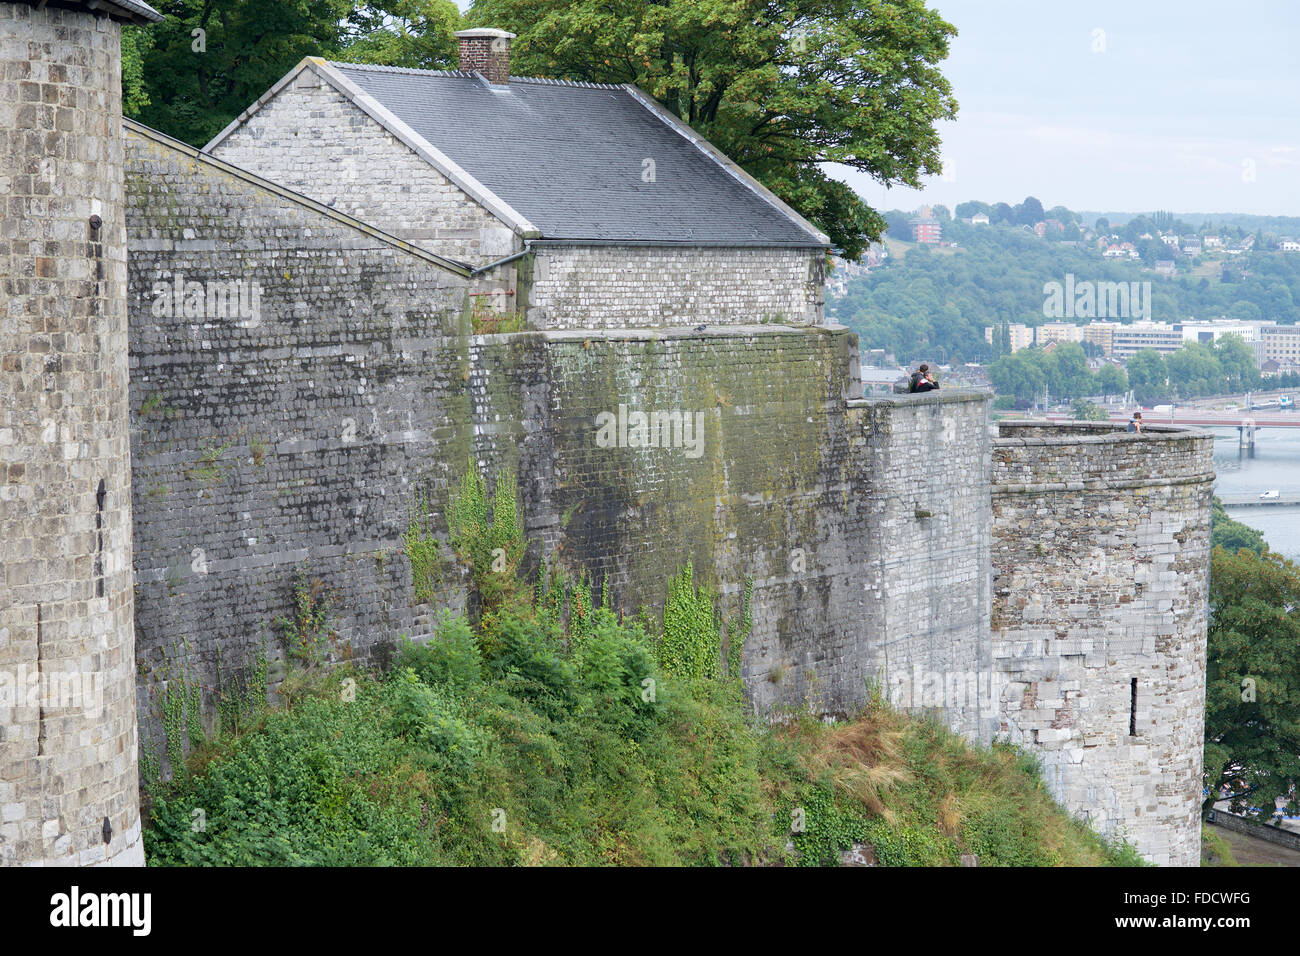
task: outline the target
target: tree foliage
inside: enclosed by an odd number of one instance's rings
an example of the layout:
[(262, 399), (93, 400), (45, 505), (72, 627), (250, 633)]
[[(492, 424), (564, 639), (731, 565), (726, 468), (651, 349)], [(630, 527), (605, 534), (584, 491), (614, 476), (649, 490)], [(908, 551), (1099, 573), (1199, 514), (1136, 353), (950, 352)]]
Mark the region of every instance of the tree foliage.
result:
[(1211, 541), (1212, 547), (1224, 549), (1232, 554), (1244, 548), (1262, 555), (1266, 548), (1262, 533), (1256, 529), (1232, 518), (1228, 515), (1219, 498), (1215, 496), (1212, 503), (1212, 532)]
[(348, 0), (171, 0), (155, 5), (167, 19), (138, 31), (123, 32), (124, 113), (155, 128), (200, 147), (231, 122), (304, 57), (315, 56), (409, 67), (437, 68), (455, 65), (454, 31), (460, 27), (459, 12), (450, 0), (378, 0), (359, 7)]
[(822, 169), (825, 163), (841, 164), (865, 172), (880, 183), (919, 186), (922, 176), (941, 172), (937, 122), (955, 117), (956, 103), (938, 67), (956, 30), (920, 0), (670, 0), (651, 4), (628, 0), (477, 0), (466, 17), (476, 25), (499, 27), (518, 34), (511, 51), (516, 73), (565, 79), (635, 84), (680, 117), (822, 230), (850, 258), (858, 258), (869, 239), (879, 238), (886, 223), (854, 191)]
[(1300, 568), (1276, 553), (1216, 548), (1212, 553), (1206, 701), (1205, 778), (1209, 791), (1204, 806), (1207, 811), (1225, 788), (1234, 795), (1234, 810), (1256, 808), (1271, 818), (1275, 799), (1290, 793), (1291, 813), (1297, 812), (1292, 786), (1300, 777)]

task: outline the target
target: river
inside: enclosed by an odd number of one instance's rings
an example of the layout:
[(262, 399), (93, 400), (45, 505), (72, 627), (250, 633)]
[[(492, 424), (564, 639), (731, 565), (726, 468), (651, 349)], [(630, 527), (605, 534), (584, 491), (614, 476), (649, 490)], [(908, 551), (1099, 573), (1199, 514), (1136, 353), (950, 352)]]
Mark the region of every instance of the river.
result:
[[(1228, 495), (1246, 494), (1257, 495), (1269, 489), (1278, 489), (1282, 496), (1300, 495), (1300, 429), (1278, 428), (1262, 428), (1257, 431), (1254, 458), (1239, 454), (1237, 429), (1211, 429), (1215, 436), (1214, 464), (1217, 474), (1215, 494)], [(1227, 508), (1232, 517), (1262, 531), (1270, 549), (1294, 560), (1300, 560), (1300, 507), (1268, 507)]]

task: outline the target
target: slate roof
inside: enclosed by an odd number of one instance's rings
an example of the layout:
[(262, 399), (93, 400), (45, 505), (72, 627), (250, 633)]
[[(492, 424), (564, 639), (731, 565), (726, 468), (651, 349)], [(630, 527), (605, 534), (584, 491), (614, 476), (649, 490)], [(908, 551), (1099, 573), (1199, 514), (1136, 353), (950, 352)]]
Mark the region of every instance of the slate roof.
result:
[[(538, 228), (544, 239), (555, 239), (733, 245), (824, 246), (827, 242), (749, 183), (743, 181), (643, 103), (629, 87), (512, 77), (508, 86), (492, 87), (474, 72), (424, 71), (341, 63), (329, 64)], [(654, 182), (643, 181), (645, 159), (654, 160)]]

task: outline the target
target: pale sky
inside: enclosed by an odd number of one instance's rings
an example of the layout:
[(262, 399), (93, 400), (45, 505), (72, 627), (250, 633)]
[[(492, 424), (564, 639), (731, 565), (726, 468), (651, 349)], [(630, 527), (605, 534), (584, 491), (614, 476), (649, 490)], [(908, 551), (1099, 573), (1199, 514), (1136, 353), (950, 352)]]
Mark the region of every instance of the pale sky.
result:
[(910, 209), (923, 201), (950, 205), (969, 199), (1015, 203), (1032, 194), (1045, 205), (1100, 211), (1235, 212), (1300, 216), (1300, 4), (1293, 0), (1182, 0), (1090, 0), (1086, 3), (1051, 0), (930, 0), (930, 5), (959, 30), (943, 68), (960, 107), (956, 122), (941, 124), (945, 174), (927, 180), (924, 191), (885, 188), (851, 169), (836, 170), (875, 207)]
[(1300, 0), (928, 0), (959, 31), (941, 68), (960, 106), (957, 121), (941, 124), (945, 173), (927, 180), (923, 192), (901, 187), (888, 190), (865, 175), (842, 167), (829, 167), (879, 209), (910, 209), (924, 202), (953, 205), (969, 199), (1015, 203), (1032, 194), (1048, 208), (1059, 203), (1075, 210), (1148, 212), (1158, 209), (1190, 213), (1233, 212), (1300, 216)]

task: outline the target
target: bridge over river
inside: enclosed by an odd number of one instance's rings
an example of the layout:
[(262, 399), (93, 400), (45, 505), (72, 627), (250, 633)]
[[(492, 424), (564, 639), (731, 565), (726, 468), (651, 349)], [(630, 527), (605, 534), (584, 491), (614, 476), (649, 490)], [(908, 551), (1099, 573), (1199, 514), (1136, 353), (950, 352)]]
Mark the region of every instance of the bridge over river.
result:
[[(1261, 428), (1300, 428), (1300, 413), (1273, 412), (1264, 414), (1201, 410), (1193, 408), (1189, 408), (1166, 412), (1142, 411), (1144, 424), (1171, 424), (1210, 428), (1238, 428), (1241, 448), (1254, 449), (1256, 431)], [(1123, 424), (1129, 421), (1129, 413), (1110, 414), (1110, 421)], [(1047, 416), (1050, 421), (1069, 421), (1074, 419), (1070, 415), (1057, 414)]]

